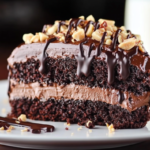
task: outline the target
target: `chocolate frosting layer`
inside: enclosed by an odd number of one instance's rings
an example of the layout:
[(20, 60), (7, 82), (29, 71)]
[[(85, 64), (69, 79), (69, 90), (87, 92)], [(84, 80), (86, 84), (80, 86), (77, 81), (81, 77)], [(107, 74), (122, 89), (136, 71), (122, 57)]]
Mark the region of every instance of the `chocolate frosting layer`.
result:
[[(34, 58), (35, 60), (39, 59), (39, 60), (41, 59), (41, 55), (45, 46), (45, 43), (34, 43), (30, 44), (23, 44), (20, 46), (14, 49), (14, 50), (8, 59), (8, 62), (11, 67), (12, 67), (15, 62), (19, 63), (22, 62), (26, 62), (28, 58)], [(48, 47), (46, 51), (48, 57), (59, 58), (59, 57), (63, 58), (67, 56), (72, 57), (76, 56), (78, 55), (80, 50), (79, 47), (79, 43), (81, 42), (69, 43), (62, 43), (57, 41), (53, 41)], [(150, 68), (150, 57), (146, 55), (139, 51), (138, 51), (136, 55), (133, 56), (130, 60), (130, 64), (131, 64), (138, 67), (138, 68), (144, 72), (149, 72)], [(96, 50), (99, 44), (99, 42), (90, 39), (89, 42), (88, 42), (83, 45), (84, 51), (84, 55), (87, 56), (88, 56), (89, 47), (93, 42), (95, 43), (95, 47), (93, 47), (93, 50), (92, 50), (90, 55), (91, 57), (97, 55), (97, 51)], [(105, 60), (107, 59), (108, 47), (107, 45), (103, 45), (102, 48), (101, 54), (94, 58), (97, 58)], [(116, 45), (116, 49), (112, 52), (115, 53), (117, 50), (118, 52), (118, 47)], [(123, 50), (127, 53), (131, 52), (129, 51), (131, 50), (127, 51)]]
[(124, 97), (124, 101), (121, 103), (119, 102), (120, 92), (119, 94), (120, 91), (113, 89), (106, 89), (97, 87), (93, 88), (90, 88), (86, 86), (70, 84), (65, 86), (60, 86), (56, 84), (53, 84), (53, 86), (49, 86), (45, 85), (42, 87), (37, 83), (38, 82), (29, 84), (17, 83), (11, 79), (10, 82), (11, 93), (10, 94), (10, 100), (24, 97), (29, 98), (33, 98), (31, 99), (37, 98), (45, 101), (46, 100), (49, 98), (52, 98), (59, 99), (62, 97), (64, 97), (66, 99), (83, 100), (100, 101), (108, 103), (108, 104), (117, 105), (121, 106), (121, 107), (126, 109), (131, 112), (144, 105), (149, 105), (150, 98), (150, 92), (145, 92), (141, 95), (139, 96), (135, 96), (133, 93), (129, 92), (123, 92)]

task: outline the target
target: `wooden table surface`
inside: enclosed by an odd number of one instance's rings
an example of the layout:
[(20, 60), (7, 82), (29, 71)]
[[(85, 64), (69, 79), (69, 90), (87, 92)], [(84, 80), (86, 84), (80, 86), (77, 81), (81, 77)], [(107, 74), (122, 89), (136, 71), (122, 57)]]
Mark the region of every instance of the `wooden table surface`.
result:
[[(150, 141), (144, 141), (146, 142), (142, 142), (134, 145), (122, 147), (117, 148), (113, 148), (110, 150), (150, 150)], [(0, 150), (19, 150), (23, 148), (17, 148), (5, 146), (0, 145)], [(22, 149), (25, 150), (33, 150), (31, 149)]]

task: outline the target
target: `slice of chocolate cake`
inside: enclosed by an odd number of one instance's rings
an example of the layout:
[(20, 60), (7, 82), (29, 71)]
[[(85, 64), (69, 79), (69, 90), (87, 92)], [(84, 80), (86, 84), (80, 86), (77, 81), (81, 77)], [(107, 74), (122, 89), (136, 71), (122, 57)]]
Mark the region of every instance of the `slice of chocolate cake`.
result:
[(149, 119), (150, 84), (150, 58), (143, 46), (139, 36), (131, 33), (131, 31), (125, 29), (125, 27), (115, 27), (115, 21), (100, 19), (96, 22), (92, 15), (85, 20), (83, 16), (82, 16), (78, 18), (65, 21), (57, 21), (52, 25), (45, 25), (42, 32), (37, 33), (34, 35), (30, 33), (23, 36), (24, 43), (16, 48), (14, 50), (8, 59), (9, 73), (9, 89), (8, 94), (11, 107), (11, 117), (17, 117), (21, 114), (26, 114), (27, 118), (38, 120), (65, 121), (69, 123), (77, 123), (83, 125), (87, 120), (91, 120), (95, 124), (102, 125), (109, 124), (113, 124), (115, 128), (139, 128), (144, 127)]

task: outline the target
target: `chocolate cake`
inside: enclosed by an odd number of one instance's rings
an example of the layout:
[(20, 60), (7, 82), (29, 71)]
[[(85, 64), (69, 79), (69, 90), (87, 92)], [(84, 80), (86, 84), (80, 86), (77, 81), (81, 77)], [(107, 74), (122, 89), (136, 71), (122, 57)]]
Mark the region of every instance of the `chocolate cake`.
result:
[(144, 127), (149, 119), (150, 84), (150, 57), (144, 48), (139, 35), (134, 35), (130, 30), (126, 30), (124, 26), (120, 27), (115, 26), (115, 21), (111, 20), (100, 19), (96, 23), (93, 16), (91, 15), (84, 20), (84, 16), (64, 21), (55, 21), (54, 25), (48, 24), (44, 26), (42, 31), (34, 35), (30, 33), (23, 36), (24, 43), (16, 47), (8, 59), (9, 81), (9, 91), (8, 89), (9, 100), (11, 107), (11, 117), (17, 117), (21, 114), (25, 114), (28, 118), (36, 120), (65, 121), (69, 123), (77, 123), (81, 125), (85, 124), (87, 120), (91, 120), (96, 125), (113, 124), (115, 128), (139, 128)]

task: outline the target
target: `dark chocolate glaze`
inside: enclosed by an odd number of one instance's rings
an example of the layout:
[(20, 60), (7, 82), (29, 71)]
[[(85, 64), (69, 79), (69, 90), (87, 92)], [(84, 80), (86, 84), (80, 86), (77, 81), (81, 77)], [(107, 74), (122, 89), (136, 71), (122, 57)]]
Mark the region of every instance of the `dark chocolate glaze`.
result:
[(98, 29), (100, 25), (100, 23), (98, 22), (88, 21), (88, 22), (85, 27), (84, 30), (86, 35), (86, 33), (91, 23), (94, 27), (94, 31)]
[(55, 126), (42, 124), (27, 122), (22, 122), (16, 123), (19, 122), (14, 119), (2, 117), (0, 117), (0, 127), (4, 127), (5, 131), (6, 130), (8, 129), (10, 125), (22, 127), (27, 127), (29, 132), (40, 134), (38, 133), (45, 132), (53, 132), (55, 128), (53, 127)]
[(80, 77), (82, 73), (86, 76), (88, 76), (90, 73), (91, 62), (92, 62), (94, 56), (89, 56), (91, 55), (91, 51), (95, 48), (95, 43), (91, 43), (88, 50), (88, 55), (86, 56), (84, 55), (84, 51), (83, 44), (87, 43), (89, 41), (87, 40), (84, 41), (79, 44), (79, 49), (80, 51), (78, 56), (75, 56), (76, 59), (78, 64), (77, 67), (77, 76), (78, 76)]
[(104, 42), (106, 34), (108, 33), (104, 32), (99, 45), (98, 46), (96, 50), (96, 56), (99, 56), (101, 53)]
[[(7, 95), (10, 96), (11, 89), (10, 86), (10, 71), (8, 74), (8, 86)], [(9, 72), (9, 65), (7, 65), (7, 69)]]
[(114, 37), (112, 41), (111, 48), (112, 51), (116, 49), (116, 46), (118, 38), (119, 33), (123, 30), (120, 29), (119, 28), (116, 32)]
[(50, 43), (56, 40), (56, 38), (52, 38), (47, 41), (42, 53), (40, 61), (41, 66), (40, 64), (39, 70), (42, 74), (46, 74), (47, 73), (46, 64), (45, 65), (46, 61), (45, 63), (47, 56), (47, 55), (46, 51)]
[(132, 38), (132, 37), (136, 38), (136, 36), (132, 34), (133, 33), (129, 30), (127, 30), (127, 33), (129, 33), (127, 37), (127, 39)]

